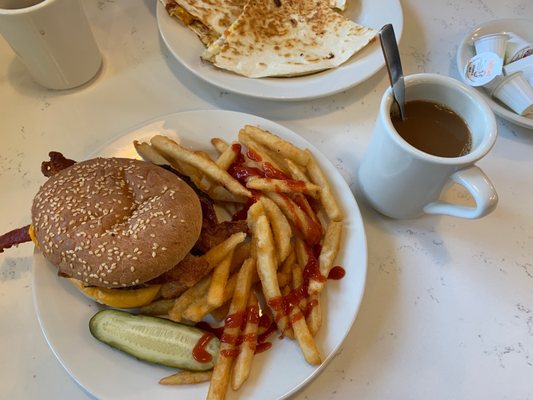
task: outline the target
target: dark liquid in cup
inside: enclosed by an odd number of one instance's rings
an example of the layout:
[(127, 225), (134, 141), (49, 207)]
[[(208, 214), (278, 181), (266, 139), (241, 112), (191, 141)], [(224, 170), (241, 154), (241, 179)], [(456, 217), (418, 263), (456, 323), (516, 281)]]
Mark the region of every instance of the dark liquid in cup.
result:
[(453, 111), (441, 105), (427, 101), (416, 100), (407, 102), (405, 106), (406, 119), (402, 121), (400, 116), (393, 113), (391, 117), (392, 122), (396, 130), (404, 140), (421, 151), (434, 155), (442, 157), (458, 157), (468, 154), (471, 150), (472, 141), (470, 132), (464, 120)]

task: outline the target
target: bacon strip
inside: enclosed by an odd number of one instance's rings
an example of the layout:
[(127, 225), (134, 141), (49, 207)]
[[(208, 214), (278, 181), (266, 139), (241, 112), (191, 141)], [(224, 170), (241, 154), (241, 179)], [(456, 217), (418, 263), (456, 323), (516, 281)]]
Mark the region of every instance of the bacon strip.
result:
[(0, 254), (6, 249), (19, 244), (31, 241), (31, 238), (28, 232), (30, 225), (25, 226), (20, 228), (15, 229), (0, 236)]
[(56, 174), (62, 170), (76, 163), (76, 161), (69, 159), (65, 158), (62, 153), (53, 151), (49, 152), (50, 161), (43, 161), (41, 165), (41, 171), (45, 177), (50, 177)]

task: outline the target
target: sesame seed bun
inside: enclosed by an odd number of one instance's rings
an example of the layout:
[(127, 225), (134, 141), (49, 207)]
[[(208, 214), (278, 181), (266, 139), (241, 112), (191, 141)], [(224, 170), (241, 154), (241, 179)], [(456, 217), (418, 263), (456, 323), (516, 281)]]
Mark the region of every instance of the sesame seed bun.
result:
[(88, 285), (109, 288), (120, 288), (141, 284), (157, 277), (172, 268), (187, 255), (199, 237), (202, 223), (202, 213), (199, 199), (193, 190), (180, 178), (171, 172), (155, 165), (139, 160), (116, 158), (98, 158), (74, 164), (51, 177), (40, 189), (34, 199), (32, 210), (32, 223), (39, 246), (45, 257), (58, 268), (60, 273), (73, 277)]

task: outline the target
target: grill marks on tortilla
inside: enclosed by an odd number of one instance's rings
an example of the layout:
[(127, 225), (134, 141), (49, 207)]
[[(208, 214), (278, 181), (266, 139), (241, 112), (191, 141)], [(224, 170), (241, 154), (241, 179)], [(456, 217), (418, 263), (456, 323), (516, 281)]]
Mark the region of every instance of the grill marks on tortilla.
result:
[(225, 33), (222, 40), (218, 40), (211, 44), (202, 57), (212, 62), (217, 66), (250, 77), (281, 76), (301, 75), (338, 66), (367, 44), (377, 34), (374, 30), (357, 24), (334, 11), (325, 2), (314, 0), (283, 0), (279, 7), (272, 1), (250, 0), (239, 17)]
[[(59, 272), (72, 276), (88, 284), (110, 287), (123, 287), (142, 283), (161, 274), (161, 265), (167, 263), (166, 270), (175, 265), (192, 247), (193, 241), (184, 254), (176, 254), (177, 243), (181, 239), (166, 234), (169, 230), (176, 232), (199, 232), (200, 226), (196, 226), (185, 216), (187, 208), (199, 208), (199, 204), (191, 202), (191, 194), (181, 192), (183, 184), (195, 196), (191, 189), (175, 175), (176, 185), (168, 183), (170, 172), (137, 160), (115, 159), (96, 159), (78, 163), (50, 178), (35, 197), (32, 212), (36, 237), (46, 258), (59, 268)], [(181, 201), (191, 203), (181, 209), (171, 205)], [(143, 260), (143, 270), (139, 275), (139, 260)], [(139, 277), (132, 281), (132, 273)]]

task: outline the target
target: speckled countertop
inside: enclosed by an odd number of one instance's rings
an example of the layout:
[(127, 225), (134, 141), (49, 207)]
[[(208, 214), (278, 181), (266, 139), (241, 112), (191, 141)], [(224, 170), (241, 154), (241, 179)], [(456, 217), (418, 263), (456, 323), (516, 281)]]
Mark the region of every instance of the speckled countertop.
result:
[[(5, 42), (0, 38), (0, 231), (6, 231), (28, 223), (31, 200), (42, 181), (38, 166), (50, 148), (63, 151), (73, 158), (81, 160), (118, 132), (153, 117), (182, 110), (217, 108), (247, 112), (274, 120), (301, 134), (323, 151), (337, 167), (356, 194), (365, 224), (368, 243), (368, 274), (365, 295), (355, 324), (336, 358), (319, 377), (295, 395), (294, 399), (533, 399), (533, 132), (498, 119), (499, 137), (493, 150), (479, 164), (492, 180), (501, 198), (497, 210), (487, 217), (476, 221), (434, 216), (401, 222), (384, 218), (369, 208), (359, 196), (355, 179), (357, 167), (370, 137), (381, 94), (389, 83), (383, 70), (354, 89), (323, 99), (290, 103), (256, 100), (224, 92), (194, 77), (174, 59), (160, 39), (155, 18), (155, 0), (105, 0), (83, 2), (105, 59), (104, 68), (94, 82), (82, 89), (66, 92), (47, 91), (34, 84)], [(0, 255), (0, 399), (85, 399), (90, 398), (68, 375), (49, 349), (41, 333), (32, 302), (32, 246), (25, 245)], [(456, 77), (455, 55), (459, 41), (474, 25), (497, 18), (533, 18), (532, 0), (462, 0), (432, 1), (403, 0), (404, 26), (401, 49), (405, 73), (435, 72)]]

